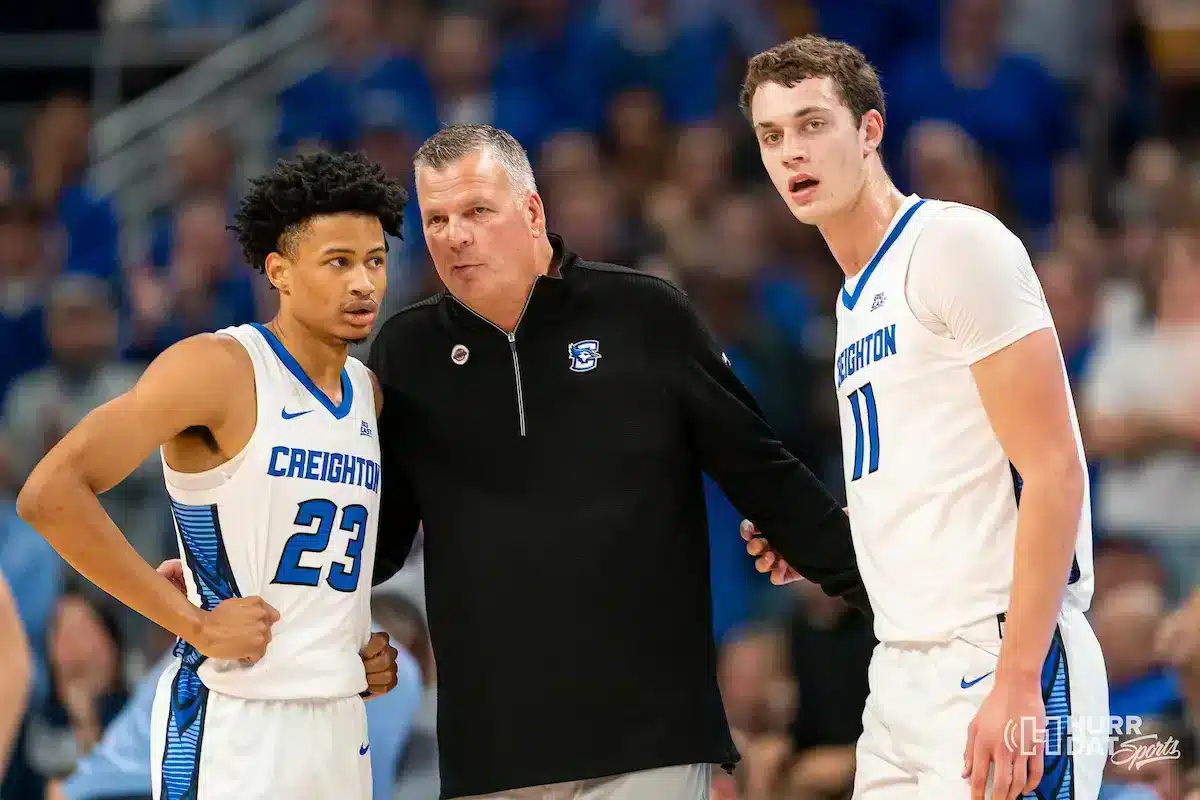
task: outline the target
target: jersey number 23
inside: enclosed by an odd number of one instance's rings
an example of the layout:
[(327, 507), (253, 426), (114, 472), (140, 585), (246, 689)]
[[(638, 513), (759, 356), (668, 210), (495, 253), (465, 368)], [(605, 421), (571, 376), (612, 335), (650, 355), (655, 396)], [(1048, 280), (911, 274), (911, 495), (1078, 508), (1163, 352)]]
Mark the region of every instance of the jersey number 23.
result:
[(352, 534), (344, 555), (350, 559), (351, 566), (348, 570), (339, 560), (331, 564), (326, 580), (329, 586), (340, 592), (353, 592), (357, 587), (360, 569), (361, 556), (367, 525), (367, 509), (358, 503), (340, 508), (340, 520), (338, 506), (328, 499), (308, 499), (299, 504), (294, 524), (306, 527), (316, 526), (316, 530), (297, 532), (288, 538), (272, 583), (315, 587), (319, 584), (322, 571), (321, 567), (304, 566), (300, 564), (301, 556), (306, 552), (321, 553), (327, 550), (335, 523), (339, 529)]

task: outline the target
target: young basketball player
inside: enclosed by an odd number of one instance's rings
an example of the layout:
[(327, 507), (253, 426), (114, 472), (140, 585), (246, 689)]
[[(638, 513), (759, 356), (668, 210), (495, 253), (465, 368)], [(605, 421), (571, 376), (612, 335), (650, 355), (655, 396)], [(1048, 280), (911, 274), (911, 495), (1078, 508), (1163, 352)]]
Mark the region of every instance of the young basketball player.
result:
[[(901, 194), (887, 176), (878, 152), (884, 133), (884, 100), (877, 75), (856, 49), (818, 37), (802, 37), (757, 55), (750, 62), (741, 98), (770, 178), (796, 219), (819, 228), (847, 279), (837, 299), (837, 351), (834, 380), (839, 396), (849, 517), (879, 641), (870, 670), (870, 693), (858, 748), (854, 798), (983, 798), (990, 780), (995, 799), (1034, 792), (1043, 800), (1096, 798), (1105, 758), (1102, 746), (1073, 755), (1063, 736), (1072, 719), (1108, 723), (1106, 676), (1100, 648), (1084, 616), (1092, 593), (1090, 510), (1081, 439), (1060, 348), (1044, 296), (1023, 243), (1000, 222), (979, 209)], [(746, 547), (778, 583), (795, 576), (765, 541), (755, 538)], [(1073, 730), (1077, 744), (1092, 731)]]
[[(319, 154), (281, 163), (253, 184), (237, 215), (237, 233), (248, 263), (265, 273), (280, 296), (280, 313), (266, 325), (245, 325), (187, 339), (161, 353), (130, 392), (93, 411), (43, 459), (17, 499), (20, 513), (78, 570), (108, 593), (178, 635), (177, 662), (160, 681), (153, 717), (153, 784), (156, 800), (278, 797), (369, 798), (371, 784), (363, 693), (370, 687), (360, 655), (370, 636), (370, 596), (380, 482), (376, 420), (381, 396), (371, 373), (346, 351), (369, 335), (386, 287), (386, 233), (398, 235), (406, 192), (360, 156)], [(96, 500), (156, 450), (160, 450), (186, 579), (186, 597), (137, 555)]]

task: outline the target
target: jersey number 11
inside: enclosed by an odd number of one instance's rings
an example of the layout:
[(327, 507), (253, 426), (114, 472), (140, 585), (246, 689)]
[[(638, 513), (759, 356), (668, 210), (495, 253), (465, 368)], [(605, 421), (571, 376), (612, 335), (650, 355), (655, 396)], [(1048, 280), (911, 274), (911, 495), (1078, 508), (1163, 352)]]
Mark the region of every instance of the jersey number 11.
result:
[(851, 481), (858, 481), (864, 475), (864, 462), (868, 464), (867, 474), (877, 472), (879, 465), (879, 441), (878, 414), (874, 391), (870, 383), (866, 383), (848, 396), (855, 427), (854, 454), (854, 462)]

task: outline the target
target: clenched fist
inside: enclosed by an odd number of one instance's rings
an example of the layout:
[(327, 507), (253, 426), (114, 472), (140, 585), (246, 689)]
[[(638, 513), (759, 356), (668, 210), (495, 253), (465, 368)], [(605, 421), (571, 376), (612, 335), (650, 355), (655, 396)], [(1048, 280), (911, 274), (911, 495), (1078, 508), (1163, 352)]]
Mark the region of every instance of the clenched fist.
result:
[(390, 643), (388, 634), (376, 631), (372, 633), (367, 644), (360, 652), (366, 674), (368, 685), (367, 700), (387, 693), (397, 685), (398, 673), (396, 660), (398, 652)]
[(271, 627), (280, 617), (279, 613), (259, 596), (224, 600), (204, 615), (195, 641), (191, 642), (203, 655), (220, 660), (238, 660), (252, 665), (262, 658), (271, 639)]

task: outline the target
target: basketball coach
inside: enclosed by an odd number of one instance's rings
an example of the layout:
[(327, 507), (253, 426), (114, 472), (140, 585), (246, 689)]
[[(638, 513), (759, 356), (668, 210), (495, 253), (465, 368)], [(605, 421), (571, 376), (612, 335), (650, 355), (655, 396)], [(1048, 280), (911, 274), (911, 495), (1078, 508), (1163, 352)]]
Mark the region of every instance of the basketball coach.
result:
[(785, 450), (684, 295), (668, 282), (621, 267), (582, 260), (550, 233), (527, 155), (511, 135), (485, 125), (445, 127), (424, 143), (415, 155), (415, 180), (425, 240), (446, 291), (392, 315), (377, 334), (369, 360), (386, 394), (379, 425), (383, 477), (375, 583), (384, 581), (402, 566), (421, 523), (424, 527), (427, 606), (438, 677), (438, 731), (442, 797), (708, 800), (712, 766), (737, 762), (717, 685), (703, 473), (713, 477), (744, 518), (753, 519), (773, 548), (802, 576), (869, 613), (844, 512), (811, 473)]

